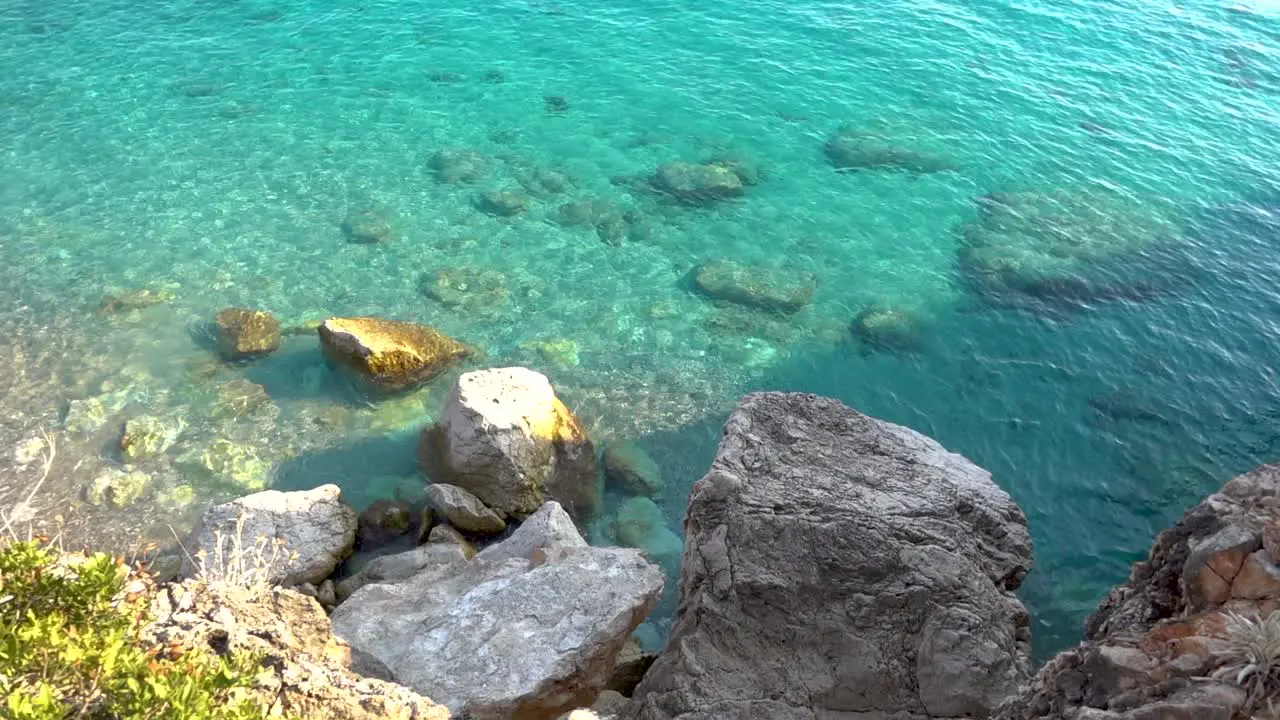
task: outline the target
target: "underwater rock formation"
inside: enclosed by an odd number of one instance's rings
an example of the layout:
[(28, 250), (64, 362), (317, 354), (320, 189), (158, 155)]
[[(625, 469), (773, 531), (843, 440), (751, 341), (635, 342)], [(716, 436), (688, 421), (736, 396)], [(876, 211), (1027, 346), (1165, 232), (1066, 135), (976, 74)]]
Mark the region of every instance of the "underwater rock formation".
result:
[(829, 136), (822, 149), (831, 165), (839, 171), (876, 170), (898, 170), (919, 174), (924, 174), (956, 170), (956, 166), (948, 158), (912, 148), (899, 141), (880, 133), (864, 130), (848, 125), (842, 125)]
[(320, 343), (326, 357), (336, 365), (352, 373), (355, 378), (368, 388), (381, 391), (396, 391), (408, 389), (430, 380), (471, 353), (466, 346), (430, 327), (413, 323), (368, 317), (328, 318), (318, 329)]
[(257, 357), (271, 353), (279, 348), (281, 341), (281, 325), (270, 312), (240, 308), (229, 308), (221, 311), (215, 317), (216, 342), (218, 351), (223, 359), (233, 361)]
[(1115, 194), (1100, 191), (1059, 189), (1047, 192), (992, 192), (979, 199), (979, 217), (963, 227), (958, 260), (967, 277), (981, 293), (1008, 293), (1078, 302), (1117, 299), (1143, 300), (1154, 292), (1154, 280), (1142, 273), (1147, 253), (1157, 254), (1177, 236), (1179, 225), (1159, 202), (1139, 204)]
[(357, 527), (357, 514), (342, 498), (340, 489), (335, 485), (324, 485), (308, 491), (283, 492), (271, 490), (250, 495), (212, 507), (205, 511), (185, 546), (201, 566), (185, 558), (182, 574), (193, 578), (203, 569), (209, 580), (226, 579), (235, 581), (235, 575), (258, 573), (268, 582), (289, 586), (305, 583), (321, 584), (352, 551)]
[(682, 162), (670, 162), (659, 166), (650, 181), (654, 189), (686, 204), (705, 205), (740, 197), (746, 192), (742, 181), (733, 168), (718, 164), (701, 164)]
[(578, 420), (556, 395), (546, 376), (523, 367), (485, 369), (462, 375), (450, 391), (438, 426), (425, 430), (419, 449), (419, 461), (430, 477), (459, 486), (498, 512), (521, 518), (537, 510), (546, 500), (556, 500), (577, 518), (590, 518), (598, 512), (600, 500), (593, 446)]
[(444, 306), (472, 311), (490, 311), (507, 303), (509, 296), (506, 278), (500, 271), (489, 269), (479, 269), (464, 266), (441, 269), (427, 275), (423, 282), (423, 290), (426, 295)]
[(816, 278), (812, 272), (791, 272), (741, 264), (732, 260), (714, 259), (699, 265), (693, 272), (692, 280), (697, 289), (714, 299), (765, 310), (785, 313), (797, 311), (807, 305), (811, 300), (816, 287)]
[(481, 193), (475, 200), (475, 207), (482, 212), (497, 217), (504, 218), (513, 217), (527, 211), (530, 198), (525, 192), (513, 190), (492, 190)]
[(446, 704), (455, 715), (481, 720), (551, 720), (563, 713), (591, 703), (610, 681), (618, 656), (630, 634), (648, 613), (663, 587), (662, 573), (632, 549), (588, 547), (573, 528), (572, 522), (557, 504), (548, 502), (506, 540), (488, 548), (468, 562), (455, 547), (431, 546), (454, 552), (453, 558), (425, 564), (419, 572), (401, 581), (367, 583), (336, 608), (333, 617), (334, 632), (351, 644), (353, 650), (381, 666), (397, 681)]
[(761, 393), (746, 396), (728, 420), (714, 465), (692, 491), (685, 523), (686, 538), (677, 616), (668, 645), (638, 687), (632, 717), (644, 720), (675, 718), (730, 720), (809, 720), (826, 717), (934, 718), (985, 717), (1016, 690), (1028, 674), (1029, 617), (1014, 593), (1031, 565), (1031, 545), (1024, 514), (985, 471), (912, 430), (858, 414), (834, 400), (803, 394)]
[(875, 306), (860, 311), (850, 324), (850, 332), (856, 340), (871, 348), (902, 352), (916, 352), (924, 349), (925, 341), (920, 321), (913, 313), (899, 308)]
[[(1280, 637), (1280, 591), (1280, 465), (1266, 465), (1230, 481), (1157, 537), (1146, 560), (1134, 564), (1128, 582), (1113, 589), (1086, 623), (1084, 643), (1058, 654), (1039, 671), (1026, 690), (1002, 709), (999, 720), (1136, 720), (1150, 718), (1193, 718), (1197, 720), (1229, 720), (1256, 717), (1271, 702), (1278, 705), (1274, 651), (1262, 648), (1267, 639)], [(1249, 664), (1258, 660), (1265, 664), (1246, 673)]]
[(152, 476), (139, 470), (127, 471), (115, 468), (108, 468), (96, 476), (85, 489), (85, 498), (87, 502), (97, 505), (106, 504), (116, 508), (126, 507), (144, 494), (152, 486)]
[(185, 430), (187, 423), (181, 415), (175, 413), (163, 417), (154, 415), (140, 415), (126, 421), (119, 443), (122, 456), (128, 461), (158, 455), (166, 451)]

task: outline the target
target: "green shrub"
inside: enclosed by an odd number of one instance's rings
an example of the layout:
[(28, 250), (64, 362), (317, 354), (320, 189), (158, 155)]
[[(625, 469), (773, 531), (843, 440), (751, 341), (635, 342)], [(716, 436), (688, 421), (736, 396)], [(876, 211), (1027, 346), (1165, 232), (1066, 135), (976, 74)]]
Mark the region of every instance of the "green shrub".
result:
[(137, 637), (147, 620), (149, 578), (130, 570), (123, 562), (101, 553), (86, 557), (56, 552), (33, 542), (16, 542), (0, 548), (0, 699), (0, 715), (15, 720), (61, 720), (65, 718), (90, 718), (94, 720), (188, 719), (243, 720), (266, 717), (247, 692), (261, 666), (256, 658), (241, 655), (227, 658), (169, 648), (145, 648)]

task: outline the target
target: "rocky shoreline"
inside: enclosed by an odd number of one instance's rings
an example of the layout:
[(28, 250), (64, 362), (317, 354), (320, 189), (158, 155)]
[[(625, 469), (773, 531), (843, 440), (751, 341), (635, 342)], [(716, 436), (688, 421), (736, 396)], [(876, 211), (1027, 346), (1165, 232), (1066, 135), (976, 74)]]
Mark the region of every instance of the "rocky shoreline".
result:
[[(423, 449), (478, 493), (450, 484), (431, 493), (434, 518), (415, 518), (417, 547), (383, 554), (353, 572), (342, 568), (374, 515), (357, 516), (334, 485), (295, 493), (263, 492), (209, 510), (188, 545), (193, 555), (180, 572), (189, 579), (160, 589), (151, 636), (208, 648), (191, 637), (230, 637), (221, 647), (268, 644), (280, 656), (275, 692), (312, 717), (378, 717), (549, 720), (563, 716), (662, 720), (998, 718), (1002, 720), (1232, 720), (1261, 716), (1275, 693), (1280, 634), (1268, 618), (1280, 607), (1280, 471), (1269, 465), (1233, 480), (1161, 536), (1127, 583), (1113, 590), (1087, 624), (1085, 642), (1056, 656), (1033, 676), (1029, 662), (1030, 618), (1015, 593), (1032, 564), (1031, 543), (1024, 514), (981, 468), (912, 430), (859, 414), (831, 399), (801, 394), (748, 394), (728, 420), (716, 459), (689, 496), (675, 625), (657, 658), (640, 650), (636, 633), (664, 590), (662, 562), (644, 549), (588, 546), (562, 496), (582, 508), (585, 477), (595, 483), (595, 452), (536, 374), (514, 367), (458, 381), (450, 400), (459, 408)], [(288, 586), (252, 597), (236, 593), (246, 576)], [(492, 390), (521, 379), (539, 401), (522, 403)]]

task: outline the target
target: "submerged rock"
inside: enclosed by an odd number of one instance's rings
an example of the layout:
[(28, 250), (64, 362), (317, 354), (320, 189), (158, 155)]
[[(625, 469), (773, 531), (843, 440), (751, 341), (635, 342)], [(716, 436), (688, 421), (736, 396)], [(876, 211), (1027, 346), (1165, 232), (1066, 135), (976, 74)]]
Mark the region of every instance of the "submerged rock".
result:
[(858, 313), (850, 325), (850, 331), (855, 339), (872, 348), (903, 352), (913, 352), (921, 350), (926, 345), (919, 319), (912, 313), (898, 308), (876, 306), (865, 309)]
[(879, 133), (860, 130), (847, 126), (842, 126), (829, 136), (823, 147), (827, 160), (839, 171), (872, 170), (901, 170), (918, 174), (923, 174), (950, 171), (957, 169), (950, 160), (942, 156), (911, 148), (896, 140)]
[(603, 462), (607, 481), (613, 486), (627, 494), (643, 497), (659, 498), (665, 489), (665, 482), (662, 476), (661, 470), (651, 456), (635, 443), (628, 441), (616, 441), (608, 444), (603, 454)]
[(243, 378), (236, 378), (217, 386), (217, 403), (214, 409), (214, 414), (221, 417), (239, 418), (251, 415), (271, 405), (271, 399), (263, 386)]
[(105, 295), (101, 304), (101, 308), (104, 313), (113, 314), (143, 309), (170, 302), (175, 298), (174, 293), (168, 290), (139, 289), (115, 292)]
[(671, 162), (659, 166), (651, 181), (655, 189), (680, 201), (688, 204), (703, 205), (740, 197), (745, 193), (743, 183), (733, 169), (719, 164), (699, 164), (680, 162)]
[(383, 243), (394, 239), (394, 234), (388, 219), (384, 214), (369, 208), (351, 209), (344, 218), (341, 224), (342, 232), (350, 242), (366, 244)]
[(561, 95), (548, 95), (544, 97), (544, 109), (549, 114), (563, 114), (568, 112), (570, 108), (570, 103), (566, 97)]
[(757, 266), (747, 266), (731, 260), (717, 259), (700, 264), (694, 271), (693, 282), (698, 289), (714, 299), (776, 312), (794, 312), (804, 307), (811, 301), (816, 285), (814, 273), (776, 270)]
[(475, 201), (476, 208), (482, 212), (498, 217), (512, 217), (526, 212), (528, 208), (529, 196), (520, 191), (508, 190), (492, 190), (481, 193)]
[(167, 450), (186, 428), (186, 420), (180, 415), (175, 414), (163, 417), (152, 415), (142, 415), (130, 419), (125, 423), (124, 430), (119, 443), (122, 456), (129, 461), (161, 454)]
[(85, 498), (90, 504), (99, 505), (107, 504), (117, 508), (123, 508), (131, 504), (145, 493), (152, 484), (152, 477), (147, 473), (137, 470), (128, 471), (110, 468), (97, 475), (85, 489)]
[(215, 317), (215, 325), (218, 353), (226, 360), (232, 361), (258, 357), (269, 354), (279, 348), (281, 341), (281, 329), (278, 321), (270, 312), (240, 308), (229, 308), (221, 311)]
[(463, 374), (454, 385), (442, 411), (439, 426), (426, 431), (420, 449), (420, 460), (429, 475), (462, 487), (499, 512), (519, 518), (534, 512), (547, 500), (557, 500), (576, 516), (584, 519), (598, 512), (599, 500), (594, 449), (580, 423), (556, 395), (547, 377), (524, 367), (490, 369)]
[(183, 573), (186, 577), (202, 576), (205, 580), (238, 582), (239, 578), (260, 577), (270, 583), (290, 586), (304, 583), (321, 584), (351, 552), (355, 541), (357, 518), (355, 511), (342, 500), (340, 488), (330, 484), (306, 491), (283, 492), (271, 490), (250, 495), (211, 508), (204, 513), (185, 546), (195, 560), (184, 562)]
[(358, 653), (367, 654), (389, 670), (396, 681), (448, 705), (455, 716), (484, 720), (516, 718), (551, 718), (591, 702), (606, 686), (628, 636), (650, 610), (663, 585), (661, 573), (633, 550), (588, 547), (572, 529), (572, 523), (555, 502), (546, 504), (506, 540), (483, 551), (469, 562), (461, 557), (429, 565), (403, 581), (365, 584), (337, 608), (333, 615), (334, 630)]
[(329, 318), (317, 329), (324, 354), (331, 362), (353, 374), (356, 378), (375, 390), (394, 391), (404, 390), (429, 381), (469, 354), (466, 346), (428, 326), (370, 317)]
[(429, 166), (438, 181), (445, 183), (476, 183), (488, 175), (489, 167), (487, 159), (482, 155), (474, 151), (453, 149), (444, 149), (436, 152), (429, 161)]
[(660, 565), (667, 571), (673, 573), (678, 570), (683, 546), (681, 539), (668, 527), (663, 512), (654, 501), (646, 497), (633, 497), (625, 501), (619, 508), (612, 525), (619, 545), (641, 549), (647, 558)]
[(1146, 559), (1135, 564), (1127, 582), (1113, 589), (1085, 624), (1085, 641), (1048, 661), (1019, 696), (1002, 709), (998, 720), (1172, 718), (1221, 719), (1264, 717), (1271, 685), (1255, 686), (1244, 672), (1260, 646), (1274, 638), (1280, 604), (1280, 521), (1276, 501), (1280, 494), (1280, 465), (1266, 465), (1233, 479), (1157, 537)]
[(265, 488), (272, 466), (270, 462), (263, 460), (253, 447), (240, 444), (224, 438), (215, 439), (206, 449), (192, 448), (175, 458), (175, 464), (185, 472), (201, 478), (223, 482), (244, 490), (257, 491)]
[(505, 276), (499, 271), (487, 269), (477, 269), (469, 267), (456, 267), (437, 270), (426, 277), (423, 284), (424, 294), (445, 306), (473, 310), (482, 310), (495, 308), (506, 304), (509, 298), (509, 292)]
[(516, 179), (525, 190), (535, 197), (545, 198), (565, 193), (574, 188), (574, 181), (564, 173), (556, 170), (535, 166), (519, 167), (515, 172)]
[(1178, 225), (1159, 203), (1138, 204), (1116, 194), (1092, 190), (1057, 190), (1046, 192), (991, 193), (979, 199), (979, 217), (963, 227), (958, 259), (968, 278), (981, 292), (1007, 293), (1077, 302), (1117, 299), (1144, 299), (1152, 293), (1152, 280), (1143, 273), (1143, 255), (1167, 245), (1177, 235)]
[(356, 547), (362, 550), (371, 550), (387, 544), (411, 532), (415, 523), (415, 514), (407, 504), (396, 500), (378, 499), (371, 503), (357, 518), (357, 532)]
[(432, 507), (454, 527), (465, 532), (480, 534), (492, 534), (501, 533), (506, 528), (506, 524), (501, 517), (483, 504), (476, 496), (457, 486), (439, 483), (427, 486), (426, 493)]
[(203, 583), (190, 579), (181, 585), (167, 585), (153, 596), (147, 625), (140, 631), (144, 642), (162, 652), (178, 651), (214, 655), (245, 653), (261, 658), (262, 672), (255, 676), (246, 693), (266, 716), (305, 718), (309, 720), (449, 720), (448, 709), (399, 685), (359, 675), (350, 668), (350, 649), (330, 633), (330, 621), (317, 601), (293, 590), (237, 587), (234, 583)]
[(1014, 593), (1031, 564), (1031, 544), (1023, 513), (983, 470), (909, 429), (860, 415), (833, 400), (805, 394), (763, 393), (746, 396), (727, 422), (715, 463), (693, 489), (685, 522), (686, 544), (675, 625), (665, 649), (636, 690), (638, 720), (851, 717), (937, 718), (986, 717), (1027, 678), (1030, 620)]
[(571, 339), (563, 338), (550, 338), (552, 339), (527, 341), (520, 344), (520, 349), (537, 353), (544, 361), (560, 367), (577, 367), (580, 363), (579, 346), (577, 342)]

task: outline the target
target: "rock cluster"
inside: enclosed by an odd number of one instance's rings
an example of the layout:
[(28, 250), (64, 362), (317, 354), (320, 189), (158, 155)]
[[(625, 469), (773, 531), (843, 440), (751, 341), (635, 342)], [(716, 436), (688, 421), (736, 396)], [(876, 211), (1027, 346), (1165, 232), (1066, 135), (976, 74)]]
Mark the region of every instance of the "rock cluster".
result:
[(1013, 594), (1030, 566), (1031, 546), (1023, 513), (983, 470), (911, 430), (863, 416), (832, 400), (809, 395), (765, 393), (746, 396), (728, 421), (715, 463), (693, 490), (686, 518), (686, 542), (675, 626), (666, 647), (637, 689), (631, 716), (640, 720), (857, 717), (876, 718), (986, 717), (1028, 677), (1029, 616)]
[[(1267, 638), (1280, 637), (1280, 618), (1271, 618), (1280, 607), (1280, 465), (1268, 465), (1236, 478), (1191, 510), (1174, 527), (1158, 535), (1147, 559), (1135, 565), (1127, 583), (1112, 590), (1086, 624), (1086, 642), (1059, 654), (1041, 669), (1027, 689), (1000, 712), (999, 720), (1139, 720), (1162, 718), (1230, 720), (1249, 717), (1274, 696), (1275, 651), (1266, 649)], [(1263, 665), (1245, 671), (1260, 659)]]

